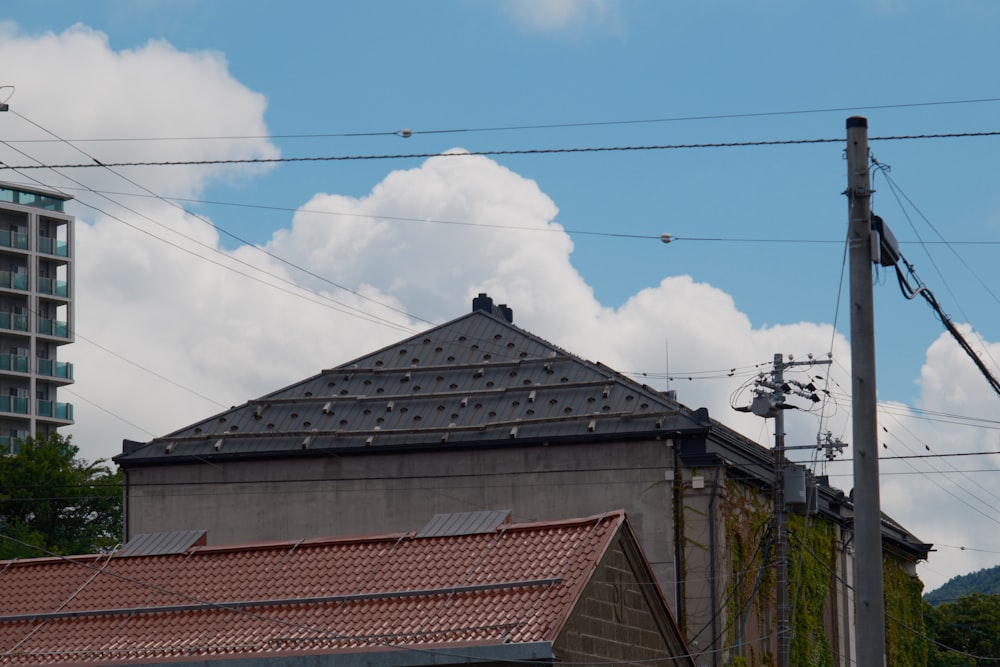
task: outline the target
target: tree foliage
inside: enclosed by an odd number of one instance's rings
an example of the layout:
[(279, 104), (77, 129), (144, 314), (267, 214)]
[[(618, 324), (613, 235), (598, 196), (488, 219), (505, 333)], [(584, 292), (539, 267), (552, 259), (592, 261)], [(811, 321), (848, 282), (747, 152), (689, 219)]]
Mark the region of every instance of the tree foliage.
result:
[(979, 593), (962, 597), (955, 601), (934, 607), (924, 602), (924, 613), (928, 634), (934, 641), (930, 648), (927, 663), (929, 667), (957, 667), (1000, 664), (1000, 595), (984, 595)]
[(90, 462), (77, 458), (78, 448), (70, 443), (70, 438), (54, 433), (27, 439), (20, 445), (16, 454), (0, 458), (0, 559), (35, 557), (56, 554), (65, 555), (103, 552), (112, 549), (120, 540), (122, 532), (122, 480), (120, 472), (114, 471), (102, 460)]

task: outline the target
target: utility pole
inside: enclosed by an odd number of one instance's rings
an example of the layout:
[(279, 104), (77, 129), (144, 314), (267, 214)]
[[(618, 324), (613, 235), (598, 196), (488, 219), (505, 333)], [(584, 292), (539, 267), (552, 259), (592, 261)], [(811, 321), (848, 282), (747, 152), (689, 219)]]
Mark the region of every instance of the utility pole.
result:
[(784, 474), (785, 452), (784, 406), (784, 363), (782, 354), (775, 354), (773, 362), (773, 396), (777, 409), (774, 416), (775, 430), (775, 445), (774, 450), (775, 472), (773, 495), (773, 512), (775, 524), (776, 589), (777, 633), (777, 658), (776, 667), (790, 667), (791, 626), (788, 593), (788, 554), (787, 531), (787, 510), (785, 502), (785, 483)]
[[(785, 382), (784, 370), (791, 367), (830, 364), (832, 360), (814, 360), (810, 354), (807, 361), (794, 361), (791, 357), (786, 361), (781, 353), (774, 355), (770, 382), (760, 377), (756, 381), (755, 394), (751, 406), (736, 408), (740, 411), (751, 412), (758, 416), (775, 420), (774, 445), (774, 480), (772, 489), (775, 553), (776, 622), (776, 667), (790, 667), (790, 654), (792, 634), (789, 595), (787, 520), (788, 511), (785, 494), (785, 478), (786, 452), (790, 449), (812, 449), (825, 447), (817, 440), (817, 446), (800, 446), (786, 447), (785, 440), (784, 411), (793, 407), (785, 403), (786, 394), (791, 393), (818, 402), (814, 387), (811, 383), (807, 385), (794, 381)], [(828, 437), (828, 458), (832, 458), (832, 450), (841, 448), (843, 444)]]
[(859, 667), (885, 667), (885, 624), (877, 438), (876, 387), (872, 274), (869, 156), (867, 118), (854, 115), (846, 120), (848, 181), (849, 223), (848, 233), (850, 286), (853, 432), (855, 609), (857, 640), (856, 663)]

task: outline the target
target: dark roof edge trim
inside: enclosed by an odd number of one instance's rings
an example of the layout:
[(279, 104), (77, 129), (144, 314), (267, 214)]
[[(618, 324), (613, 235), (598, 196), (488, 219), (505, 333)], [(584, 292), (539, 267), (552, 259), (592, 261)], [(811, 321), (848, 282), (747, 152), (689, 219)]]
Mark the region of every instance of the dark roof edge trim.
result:
[(181, 454), (143, 458), (128, 458), (121, 454), (112, 460), (121, 467), (130, 469), (177, 464), (206, 463), (210, 461), (236, 460), (243, 462), (284, 459), (330, 457), (328, 456), (395, 454), (408, 451), (444, 451), (503, 448), (530, 446), (590, 445), (596, 443), (606, 443), (610, 439), (615, 441), (660, 440), (705, 435), (708, 431), (707, 427), (698, 426), (693, 428), (668, 428), (621, 433), (615, 433), (613, 438), (609, 438), (608, 434), (599, 432), (546, 437), (539, 436), (471, 441), (450, 442), (444, 445), (439, 442), (384, 444), (314, 448), (260, 452), (226, 452), (194, 454)]
[[(422, 644), (417, 647), (397, 646), (343, 650), (335, 653), (300, 655), (277, 655), (246, 659), (229, 659), (215, 658), (210, 662), (238, 667), (431, 667), (496, 662), (550, 664), (554, 657), (552, 642), (510, 643), (470, 643), (457, 646), (451, 641), (448, 646)], [(172, 664), (191, 664), (204, 665), (208, 662), (187, 663), (187, 662), (160, 661), (138, 664), (132, 667), (161, 667)]]

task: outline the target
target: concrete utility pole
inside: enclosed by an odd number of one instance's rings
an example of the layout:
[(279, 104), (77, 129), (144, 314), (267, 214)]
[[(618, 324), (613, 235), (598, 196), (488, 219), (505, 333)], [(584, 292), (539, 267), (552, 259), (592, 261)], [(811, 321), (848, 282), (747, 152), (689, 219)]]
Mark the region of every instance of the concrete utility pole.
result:
[(848, 232), (851, 323), (853, 439), (855, 578), (855, 611), (857, 639), (856, 664), (860, 667), (885, 667), (885, 618), (883, 583), (876, 403), (876, 387), (872, 277), (870, 187), (867, 118), (852, 115), (846, 122), (847, 147), (849, 222)]
[(790, 667), (791, 626), (788, 593), (788, 553), (787, 530), (787, 510), (785, 502), (785, 482), (784, 478), (785, 446), (783, 372), (785, 366), (782, 354), (774, 354), (773, 366), (774, 400), (777, 409), (774, 416), (775, 430), (775, 445), (774, 449), (775, 473), (773, 494), (775, 531), (777, 638), (777, 656), (776, 667)]
[[(831, 458), (833, 449), (841, 449), (844, 443), (828, 438), (828, 444), (822, 445), (817, 438), (817, 446), (785, 446), (784, 410), (791, 408), (785, 403), (786, 393), (808, 398), (814, 402), (819, 401), (812, 384), (804, 385), (795, 381), (785, 382), (783, 370), (794, 367), (831, 364), (831, 360), (814, 360), (811, 354), (806, 361), (785, 360), (781, 353), (774, 355), (770, 382), (758, 377), (752, 406), (735, 408), (740, 411), (753, 413), (764, 418), (775, 418), (773, 509), (775, 557), (776, 611), (776, 667), (790, 667), (792, 629), (789, 598), (789, 548), (787, 536), (787, 521), (788, 507), (785, 484), (786, 452), (790, 449), (813, 449), (826, 447)], [(804, 511), (809, 512), (807, 499)]]

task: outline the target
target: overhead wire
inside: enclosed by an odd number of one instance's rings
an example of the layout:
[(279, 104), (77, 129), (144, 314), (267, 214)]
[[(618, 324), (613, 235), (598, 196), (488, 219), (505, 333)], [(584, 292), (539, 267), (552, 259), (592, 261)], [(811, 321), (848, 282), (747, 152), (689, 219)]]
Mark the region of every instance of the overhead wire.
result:
[[(985, 499), (979, 496), (965, 486), (959, 486), (959, 490), (963, 492), (970, 498), (983, 506), (985, 510), (971, 504), (938, 481), (937, 476), (944, 472), (935, 466), (936, 459), (915, 459), (927, 466), (930, 470), (922, 470), (912, 463), (913, 459), (899, 459), (916, 472), (923, 474), (925, 478), (944, 492), (970, 509), (1000, 526), (1000, 520), (995, 517), (1000, 514), (1000, 509)], [(888, 435), (907, 451), (911, 454), (917, 454), (905, 442), (883, 425), (881, 427), (884, 433)], [(987, 491), (990, 495), (997, 497), (994, 493)], [(883, 446), (887, 449), (887, 444), (883, 442)], [(950, 463), (945, 459), (941, 460)]]
[[(74, 326), (72, 333), (73, 337), (85, 340), (108, 353), (121, 359), (139, 368), (198, 396), (207, 400), (212, 400), (193, 390), (156, 373), (136, 362), (131, 361), (120, 355), (92, 341), (90, 341), (80, 334)], [(79, 399), (92, 405), (98, 409), (123, 422), (148, 434), (149, 432), (125, 418), (111, 410), (94, 402), (67, 388), (63, 388), (63, 390)], [(0, 140), (0, 144), (5, 143)]]
[(995, 393), (1000, 397), (1000, 381), (987, 366), (961, 333), (948, 315), (944, 311), (931, 291), (918, 278), (912, 265), (908, 263), (901, 254), (899, 259), (904, 265), (917, 284), (916, 288), (910, 285), (898, 263), (895, 264), (895, 270), (901, 291), (907, 299), (912, 299), (919, 295), (929, 304), (953, 339), (958, 343), (960, 347), (973, 362)]
[[(262, 280), (258, 277), (241, 271), (196, 253), (189, 249), (167, 240), (124, 220), (124, 219), (78, 198), (80, 204), (101, 213), (118, 222), (201, 259), (205, 260), (250, 279), (287, 293), (327, 307), (353, 317), (357, 317), (379, 324), (388, 325), (411, 334), (414, 330), (374, 315), (370, 315), (326, 296), (275, 275), (269, 274), (275, 279), (284, 281), (298, 289), (311, 293), (319, 297), (322, 301), (317, 301), (306, 297), (300, 293), (291, 291)], [(107, 348), (96, 343), (81, 335), (74, 327), (73, 335), (94, 345), (98, 348), (126, 362), (159, 378), (196, 395), (203, 399), (220, 406), (224, 405), (194, 390), (149, 369), (141, 364), (132, 361), (117, 353), (112, 352)], [(186, 236), (151, 218), (89, 188), (67, 175), (55, 173), (75, 183), (84, 189), (98, 194), (111, 202), (156, 224), (214, 252), (221, 253), (218, 249)], [(148, 430), (132, 422), (111, 410), (74, 392), (74, 395), (104, 412), (145, 433), (150, 434)], [(20, 114), (15, 115), (53, 136), (58, 136)], [(26, 174), (21, 174), (41, 186), (52, 189), (51, 184), (44, 183)], [(227, 255), (227, 259), (246, 265), (257, 270), (261, 269), (243, 261)], [(34, 159), (19, 149), (9, 146), (4, 140), (0, 143), (25, 156)], [(113, 170), (108, 170), (140, 188), (134, 181), (119, 174)], [(325, 301), (329, 301), (343, 308), (332, 305)]]
[[(939, 243), (945, 245), (962, 264), (996, 303), (1000, 305), (1000, 297), (978, 274), (952, 246), (969, 243), (946, 239), (931, 221), (892, 178), (886, 170), (882, 173), (894, 196), (901, 210), (916, 233), (915, 226), (909, 216), (906, 209), (903, 205), (904, 200), (911, 207), (939, 238), (939, 242), (927, 241), (918, 236), (918, 243), (922, 246)], [(970, 319), (963, 311), (963, 317)], [(940, 272), (935, 262), (935, 269)], [(975, 243), (980, 246), (983, 243)]]
[[(239, 207), (253, 210), (274, 211), (338, 217), (448, 225), (475, 228), (481, 228), (542, 233), (644, 240), (664, 241), (664, 235), (598, 231), (567, 227), (558, 220), (549, 221), (560, 226), (541, 226), (511, 225), (422, 217), (324, 210), (290, 206), (283, 206), (199, 199), (166, 195), (145, 195), (134, 192), (111, 191), (88, 188), (75, 188), (63, 185), (59, 189), (63, 191), (81, 191), (111, 195), (120, 197), (160, 198), (171, 201), (212, 206)], [(744, 243), (789, 244), (842, 244), (842, 239), (723, 237), (687, 236), (669, 234), (669, 241)], [(981, 239), (977, 240), (921, 240), (920, 245), (1000, 245), (1000, 240)], [(914, 241), (899, 241), (902, 245), (918, 243)]]
[[(882, 168), (876, 170), (882, 173), (894, 196), (900, 209), (916, 235), (927, 256), (958, 308), (963, 318), (968, 322), (973, 321), (965, 312), (959, 300), (941, 271), (933, 256), (926, 246), (903, 203), (903, 198), (909, 204), (962, 264), (966, 269), (995, 301), (1000, 305), (1000, 298), (982, 279), (952, 246), (931, 222), (889, 175), (890, 167), (883, 165), (878, 165)], [(995, 368), (1000, 368), (1000, 365), (993, 356), (989, 346), (974, 327), (971, 334), (976, 337), (984, 354), (989, 358)], [(938, 311), (936, 299), (929, 292), (921, 295), (930, 301), (933, 308)], [(902, 256), (900, 260), (904, 262), (915, 280), (919, 281), (912, 267)], [(954, 336), (954, 332), (949, 327), (949, 331)], [(898, 277), (898, 268), (898, 263), (896, 267)], [(949, 324), (945, 323), (947, 329)]]
[[(165, 137), (130, 137), (86, 138), (70, 139), (74, 142), (120, 142), (165, 141), (291, 139), (342, 138), (392, 136), (405, 137), (420, 135), (460, 134), (531, 130), (571, 129), (590, 127), (624, 126), (646, 124), (658, 124), (695, 121), (788, 116), (826, 113), (915, 108), (1000, 102), (1000, 98), (974, 98), (972, 99), (933, 101), (874, 105), (864, 105), (787, 110), (691, 115), (643, 119), (565, 122), (476, 127), (442, 128), (424, 130), (416, 129), (353, 132), (252, 135)], [(53, 141), (42, 139), (18, 140), (19, 143), (41, 143)], [(0, 90), (6, 88), (14, 86), (0, 86)]]
[[(226, 264), (197, 253), (190, 249), (159, 236), (114, 214), (99, 207), (76, 198), (78, 203), (132, 229), (184, 252), (244, 277), (272, 288), (347, 315), (409, 333), (415, 333), (416, 330), (375, 315), (368, 314), (306, 287), (262, 270), (248, 262), (224, 253), (218, 249), (186, 236), (138, 212), (136, 214), (163, 228), (173, 232), (194, 243), (224, 256), (230, 261), (249, 267), (279, 281), (293, 286), (296, 290), (290, 290), (264, 280), (256, 275), (244, 272)], [(39, 185), (51, 189), (52, 185), (38, 181)], [(110, 199), (109, 201), (128, 210), (132, 210)], [(307, 294), (318, 298), (310, 298)], [(0, 144), (6, 143), (0, 139)]]
[[(281, 263), (332, 286), (350, 293), (364, 300), (396, 312), (412, 319), (417, 319), (429, 324), (433, 323), (381, 302), (333, 281), (262, 248), (235, 234), (214, 224), (202, 216), (187, 210), (175, 202), (161, 196), (125, 175), (103, 164), (92, 155), (60, 137), (55, 133), (16, 111), (11, 111), (14, 115), (72, 148), (106, 169), (110, 173), (140, 189), (156, 199), (176, 208), (185, 214), (193, 217), (209, 227)], [(273, 278), (321, 296), (317, 293), (246, 262), (225, 254), (219, 249), (180, 233), (135, 210), (125, 206), (65, 175), (58, 174), (89, 191), (105, 198), (128, 211), (181, 236), (215, 253), (225, 255), (229, 260), (238, 262), (268, 275)], [(323, 297), (345, 308), (388, 322), (389, 321), (338, 301), (330, 297)], [(17, 149), (12, 149), (32, 159), (34, 158)], [(7, 142), (1, 142), (12, 148)]]
[[(235, 164), (265, 164), (362, 161), (467, 157), (484, 156), (488, 157), (530, 155), (573, 154), (731, 148), (825, 144), (844, 142), (842, 137), (832, 138), (819, 138), (667, 144), (548, 148), (509, 149), (381, 154), (358, 154), (264, 158), (226, 158), (197, 160), (133, 161), (120, 161), (104, 163), (65, 163), (33, 165), (10, 165), (0, 162), (0, 170), (56, 169), (155, 166), (197, 166)], [(979, 131), (975, 132), (933, 133), (876, 137), (870, 137), (868, 141), (906, 141), (935, 139), (976, 138), (1000, 136), (1000, 131)]]
[[(375, 323), (389, 323), (381, 318), (373, 319), (363, 317), (355, 313), (348, 312), (324, 302), (309, 299), (300, 293), (294, 292), (266, 282), (255, 276), (237, 270), (195, 253), (190, 250), (153, 234), (93, 205), (78, 200), (80, 204), (106, 215), (129, 227), (146, 234), (167, 244), (243, 276), (262, 283), (276, 289), (312, 302), (355, 317), (359, 317)], [(74, 327), (73, 334), (120, 359), (153, 375), (215, 404), (222, 405), (216, 401), (197, 392), (179, 383), (173, 381), (153, 371), (142, 365), (127, 359), (122, 355), (112, 352), (105, 347), (84, 337)], [(148, 430), (131, 422), (112, 411), (84, 397), (85, 401), (120, 420), (148, 434)], [(38, 184), (47, 187), (52, 187), (40, 182)], [(412, 333), (413, 329), (401, 329)], [(307, 288), (299, 288), (310, 292)], [(0, 144), (6, 143), (0, 140)], [(79, 394), (73, 394), (82, 398)]]
[[(827, 354), (832, 363), (834, 359), (834, 349), (837, 336), (839, 317), (848, 265), (849, 249), (849, 232), (845, 230), (842, 249), (840, 272), (834, 305), (830, 341)], [(830, 385), (832, 381), (832, 375), (829, 371), (824, 374), (823, 386), (820, 394), (822, 401), (819, 419), (817, 438), (817, 444), (823, 436), (824, 423), (828, 424), (832, 416), (826, 415), (826, 409), (829, 402), (834, 400)], [(853, 192), (852, 190), (849, 206), (853, 208)], [(824, 470), (829, 457), (821, 464)], [(816, 470), (818, 466), (814, 464), (812, 469)], [(835, 406), (839, 409), (839, 403)]]
[(82, 395), (67, 387), (60, 389), (60, 390), (90, 405), (125, 424), (151, 437), (155, 437), (157, 435), (114, 411)]
[[(903, 422), (896, 422), (912, 439), (924, 446), (926, 452), (934, 452), (930, 445), (907, 427)], [(922, 455), (917, 455), (903, 443), (904, 447), (915, 457), (928, 458), (932, 460), (939, 460), (946, 464), (955, 472), (961, 474), (965, 473), (953, 465), (949, 457), (929, 457)], [(1000, 502), (1000, 496), (981, 484), (971, 478), (967, 478), (972, 484), (996, 500)], [(883, 431), (902, 442), (894, 432), (890, 432), (887, 427), (883, 426)], [(942, 469), (935, 472), (946, 473)]]

